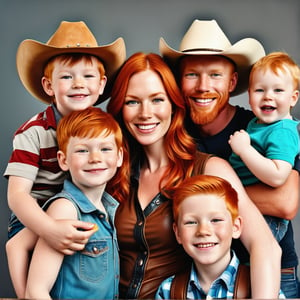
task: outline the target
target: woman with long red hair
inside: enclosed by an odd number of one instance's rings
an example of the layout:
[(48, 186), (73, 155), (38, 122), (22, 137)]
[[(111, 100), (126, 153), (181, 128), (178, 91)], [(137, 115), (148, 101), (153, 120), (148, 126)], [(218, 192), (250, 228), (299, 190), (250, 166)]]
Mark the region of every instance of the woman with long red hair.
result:
[(259, 290), (262, 281), (270, 293), (269, 298), (277, 298), (279, 288), (280, 249), (270, 231), (262, 216), (247, 195), (237, 176), (229, 164), (223, 159), (206, 154), (198, 152), (193, 141), (184, 128), (185, 105), (172, 72), (159, 55), (155, 54), (136, 53), (127, 60), (121, 69), (115, 81), (111, 98), (106, 109), (118, 120), (126, 140), (131, 162), (131, 188), (129, 200), (121, 203), (117, 211), (115, 221), (117, 229), (120, 252), (121, 271), (120, 286), (120, 298), (153, 298), (160, 283), (166, 278), (187, 267), (190, 261), (180, 245), (176, 241), (172, 226), (173, 221), (172, 210), (172, 193), (182, 180), (197, 174), (203, 174), (219, 176), (229, 181), (238, 193), (239, 197), (239, 209), (245, 224), (241, 239), (251, 255), (251, 264), (253, 269), (251, 273), (252, 295), (256, 297), (265, 295), (265, 291)]

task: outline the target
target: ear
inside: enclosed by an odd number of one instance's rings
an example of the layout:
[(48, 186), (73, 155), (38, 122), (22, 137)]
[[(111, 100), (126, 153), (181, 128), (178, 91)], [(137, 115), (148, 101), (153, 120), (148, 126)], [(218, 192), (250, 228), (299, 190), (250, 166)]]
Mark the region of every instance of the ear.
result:
[(232, 238), (237, 239), (240, 237), (242, 230), (242, 218), (241, 216), (237, 216), (233, 222), (233, 229)]
[(99, 91), (99, 95), (102, 95), (107, 82), (107, 78), (106, 76), (102, 76), (102, 78), (100, 80)]
[(173, 229), (178, 243), (181, 244), (182, 244), (180, 235), (178, 227), (176, 223), (174, 221), (173, 225)]
[(118, 154), (117, 167), (121, 167), (121, 166), (123, 162), (123, 149), (122, 147), (118, 150)]
[(43, 76), (41, 80), (41, 83), (45, 92), (46, 93), (50, 96), (54, 96), (54, 92), (52, 88), (52, 84), (51, 80), (50, 80), (44, 76)]
[(237, 72), (233, 72), (231, 76), (230, 82), (229, 85), (229, 92), (231, 92), (235, 90), (238, 80), (238, 74)]
[(66, 158), (66, 156), (60, 149), (57, 153), (57, 157), (60, 168), (64, 171), (68, 171), (69, 169)]
[(297, 103), (299, 95), (299, 90), (295, 90), (293, 93), (291, 101), (291, 105), (289, 106), (294, 107)]

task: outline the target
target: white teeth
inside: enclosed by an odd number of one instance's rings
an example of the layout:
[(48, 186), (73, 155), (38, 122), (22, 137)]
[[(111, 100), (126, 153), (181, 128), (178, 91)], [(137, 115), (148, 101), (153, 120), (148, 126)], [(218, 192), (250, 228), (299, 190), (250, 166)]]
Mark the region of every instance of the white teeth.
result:
[(196, 99), (194, 100), (198, 103), (208, 103), (214, 100), (211, 98), (208, 99)]
[(140, 125), (137, 125), (140, 129), (145, 130), (147, 130), (152, 129), (156, 127), (156, 124), (143, 125), (139, 124)]
[(208, 243), (204, 244), (197, 244), (197, 247), (200, 248), (207, 248), (212, 247), (216, 244), (212, 243)]

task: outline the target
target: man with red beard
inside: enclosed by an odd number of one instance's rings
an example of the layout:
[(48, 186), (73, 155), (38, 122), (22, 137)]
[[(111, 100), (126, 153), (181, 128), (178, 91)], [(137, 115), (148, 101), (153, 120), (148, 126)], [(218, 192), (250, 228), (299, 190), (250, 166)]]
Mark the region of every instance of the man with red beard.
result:
[[(258, 41), (252, 38), (245, 38), (232, 45), (215, 20), (207, 21), (195, 20), (184, 36), (178, 50), (169, 47), (162, 37), (160, 41), (160, 52), (177, 76), (188, 110), (186, 127), (197, 143), (199, 150), (208, 153), (212, 153), (227, 160), (232, 151), (228, 143), (229, 138), (235, 131), (246, 128), (247, 124), (254, 116), (252, 112), (239, 106), (235, 106), (229, 103), (230, 97), (240, 94), (247, 90), (249, 73), (253, 64), (265, 54), (263, 47)], [(294, 170), (284, 185), (275, 189), (262, 184), (252, 185), (246, 188), (248, 194), (263, 214), (282, 218), (291, 219), (295, 217), (298, 209), (299, 179), (298, 171)], [(288, 231), (280, 243), (282, 254), (281, 288), (287, 298), (299, 298), (297, 273), (298, 259), (295, 249), (292, 225), (290, 221)], [(244, 262), (248, 260), (245, 251), (236, 248), (240, 260)], [(241, 248), (241, 244), (236, 247)]]

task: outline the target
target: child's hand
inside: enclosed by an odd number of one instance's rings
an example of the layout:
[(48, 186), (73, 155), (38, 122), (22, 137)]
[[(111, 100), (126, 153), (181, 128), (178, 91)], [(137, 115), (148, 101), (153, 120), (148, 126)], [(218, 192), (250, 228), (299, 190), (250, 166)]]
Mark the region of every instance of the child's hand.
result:
[(48, 229), (47, 235), (42, 236), (50, 246), (65, 255), (70, 255), (74, 254), (74, 252), (82, 250), (92, 234), (99, 229), (95, 227), (96, 224), (75, 220), (67, 220), (59, 219), (54, 221), (53, 227)]
[(91, 229), (96, 232), (97, 230), (98, 232), (98, 228), (99, 229), (97, 224), (94, 224), (93, 228)]
[(249, 135), (245, 130), (239, 130), (241, 131), (236, 131), (234, 134), (230, 135), (229, 141), (228, 142), (231, 147), (233, 152), (239, 156), (240, 156), (243, 150), (247, 147), (251, 145), (251, 143)]

